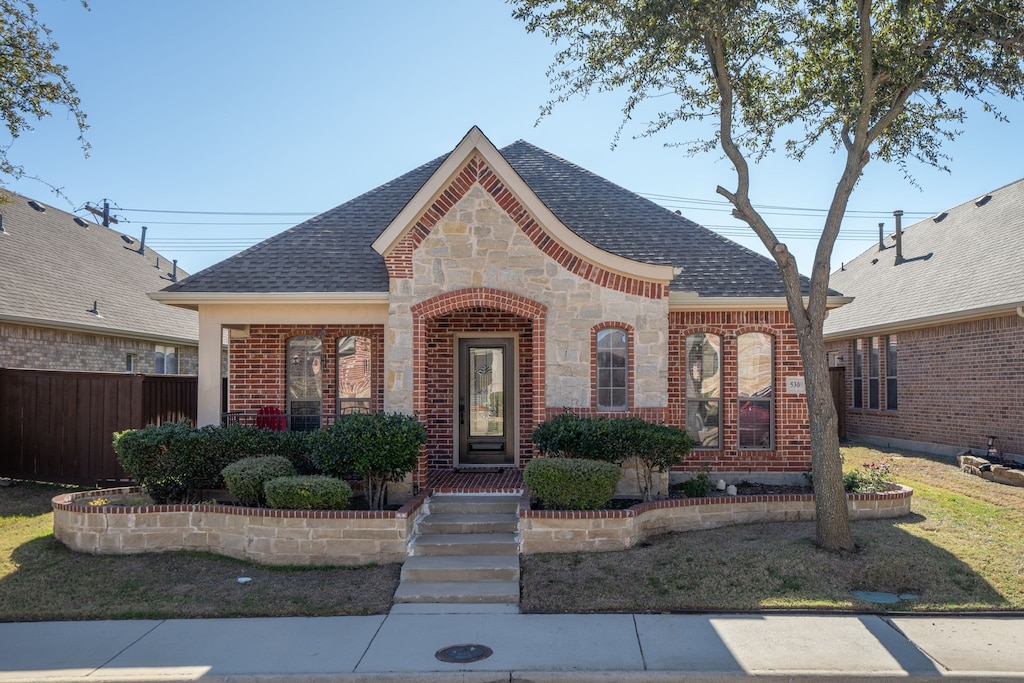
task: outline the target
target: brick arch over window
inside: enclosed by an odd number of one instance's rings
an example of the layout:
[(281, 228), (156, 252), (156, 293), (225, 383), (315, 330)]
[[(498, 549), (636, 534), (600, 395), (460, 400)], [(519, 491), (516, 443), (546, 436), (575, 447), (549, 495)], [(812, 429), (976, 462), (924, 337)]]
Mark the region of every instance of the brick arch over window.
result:
[(489, 288), (467, 288), (441, 294), (413, 305), (410, 310), (413, 320), (413, 407), (416, 414), (425, 414), (427, 410), (427, 385), (422, 380), (427, 361), (426, 334), (426, 325), (428, 321), (454, 312), (471, 309), (488, 308), (503, 311), (529, 320), (531, 324), (533, 401), (531, 422), (534, 426), (545, 419), (545, 324), (547, 307), (542, 304), (510, 292)]

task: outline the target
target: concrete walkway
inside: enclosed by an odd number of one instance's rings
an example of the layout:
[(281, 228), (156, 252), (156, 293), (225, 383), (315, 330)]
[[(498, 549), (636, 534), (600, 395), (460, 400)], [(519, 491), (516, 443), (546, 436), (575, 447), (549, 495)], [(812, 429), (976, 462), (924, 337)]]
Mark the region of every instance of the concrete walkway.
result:
[[(513, 605), (397, 605), (389, 615), (356, 617), (0, 623), (0, 682), (43, 681), (239, 681), (323, 683), (342, 681), (455, 681), (464, 683), (502, 681), (732, 681), (756, 676), (808, 680), (880, 681), (910, 677), (952, 680), (1024, 680), (1024, 618), (972, 617), (891, 617), (852, 615), (645, 615), (521, 615)], [(444, 647), (470, 644), (486, 645), (494, 654), (475, 662), (445, 663), (434, 657)], [(464, 648), (460, 654), (479, 652)]]

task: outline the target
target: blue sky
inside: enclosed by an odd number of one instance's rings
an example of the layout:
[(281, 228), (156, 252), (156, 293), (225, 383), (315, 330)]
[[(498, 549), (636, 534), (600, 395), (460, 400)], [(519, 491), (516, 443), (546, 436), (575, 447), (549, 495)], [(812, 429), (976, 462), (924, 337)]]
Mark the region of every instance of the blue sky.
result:
[[(620, 120), (621, 95), (601, 94), (562, 105), (536, 126), (539, 108), (549, 97), (547, 70), (556, 48), (511, 18), (511, 7), (498, 0), (295, 1), (91, 0), (89, 12), (74, 0), (39, 2), (39, 17), (51, 28), (89, 118), (90, 158), (82, 157), (73, 120), (61, 110), (13, 143), (10, 157), (67, 194), (71, 205), (31, 179), (12, 184), (9, 188), (66, 210), (111, 199), (123, 232), (137, 236), (148, 225), (147, 243), (192, 273), (451, 150), (474, 124), (500, 148), (521, 138), (657, 201), (763, 254), (758, 239), (730, 215), (715, 186), (736, 187), (732, 168), (717, 152), (691, 157), (665, 144), (692, 139), (695, 131), (669, 131), (651, 139), (634, 139), (643, 122), (628, 126), (617, 148), (610, 147)], [(905, 225), (1023, 177), (1024, 103), (1008, 102), (1004, 108), (1012, 123), (1000, 123), (977, 109), (970, 110), (963, 134), (944, 150), (953, 157), (950, 174), (915, 166), (921, 189), (909, 185), (897, 168), (873, 162), (856, 190), (833, 259), (834, 269), (873, 244), (879, 221), (891, 232), (894, 208), (906, 210)], [(823, 212), (796, 210), (826, 208), (842, 167), (842, 159), (821, 148), (800, 164), (777, 156), (753, 170), (752, 197), (755, 204), (787, 208), (766, 211), (766, 217), (795, 254), (802, 272), (809, 272)]]

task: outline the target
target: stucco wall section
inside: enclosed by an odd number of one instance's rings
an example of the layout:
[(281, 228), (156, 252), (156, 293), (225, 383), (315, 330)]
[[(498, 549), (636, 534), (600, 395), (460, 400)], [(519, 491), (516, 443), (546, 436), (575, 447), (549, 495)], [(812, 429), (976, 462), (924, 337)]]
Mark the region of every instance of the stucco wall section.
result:
[(392, 280), (391, 320), (388, 331), (388, 358), (386, 379), (391, 409), (412, 410), (412, 305), (442, 293), (467, 288), (484, 286), (517, 294), (546, 306), (546, 405), (550, 407), (589, 407), (591, 403), (591, 359), (592, 329), (598, 322), (622, 322), (641, 332), (633, 336), (634, 375), (632, 405), (637, 408), (666, 406), (668, 383), (668, 298), (654, 299), (600, 286), (571, 272), (545, 255), (481, 186), (476, 185), (440, 219), (412, 254), (413, 280)]

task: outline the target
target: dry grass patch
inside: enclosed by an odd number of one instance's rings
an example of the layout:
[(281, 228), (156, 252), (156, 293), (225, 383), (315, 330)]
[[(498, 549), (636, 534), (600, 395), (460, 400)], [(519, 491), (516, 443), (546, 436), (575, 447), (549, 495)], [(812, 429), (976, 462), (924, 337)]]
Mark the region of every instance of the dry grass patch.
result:
[[(351, 568), (271, 568), (209, 554), (180, 552), (123, 556), (101, 556), (72, 552), (52, 536), (51, 497), (69, 489), (56, 486), (21, 482), (15, 486), (0, 488), (0, 621), (261, 616), (319, 616), (386, 613), (398, 583), (400, 565)], [(251, 583), (238, 584), (238, 577), (251, 577)]]
[(916, 594), (920, 599), (897, 604), (896, 610), (1000, 610), (1024, 608), (1024, 537), (1018, 532), (1024, 519), (1024, 489), (1014, 489), (961, 473), (952, 461), (911, 453), (885, 452), (862, 447), (843, 448), (848, 470), (886, 456), (896, 464), (898, 481), (914, 487), (913, 514), (901, 519), (854, 522), (853, 532), (860, 549), (858, 553), (838, 555), (818, 550), (813, 543), (814, 523), (769, 523), (665, 535), (626, 552), (524, 555), (522, 609), (534, 612), (562, 612), (799, 609), (884, 610), (892, 607), (861, 602), (851, 595), (853, 589)]

